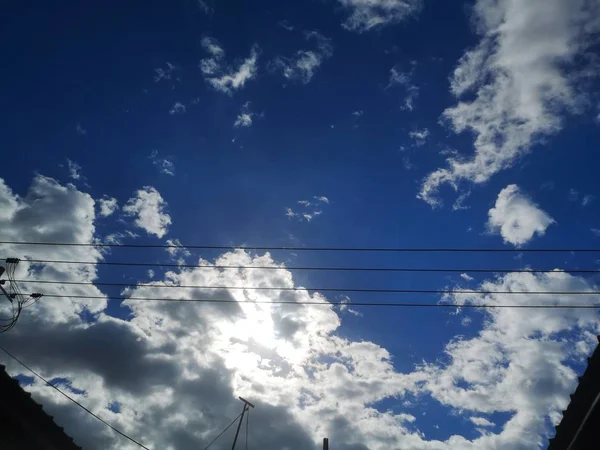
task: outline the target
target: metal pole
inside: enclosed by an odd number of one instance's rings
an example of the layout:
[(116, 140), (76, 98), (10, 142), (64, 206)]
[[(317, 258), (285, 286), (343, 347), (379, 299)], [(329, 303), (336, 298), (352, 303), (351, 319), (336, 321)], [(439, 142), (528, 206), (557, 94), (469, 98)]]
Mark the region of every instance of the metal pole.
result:
[(232, 450), (235, 450), (235, 447), (238, 437), (242, 422), (245, 414), (249, 409), (250, 407), (254, 408), (254, 405), (248, 401), (241, 397), (238, 399), (245, 403), (244, 404), (243, 410), (238, 425), (233, 443), (232, 448)]
[(324, 438), (323, 441), (323, 450), (329, 450), (329, 442), (328, 438)]
[(237, 428), (235, 436), (232, 447), (232, 450), (234, 450), (238, 437), (241, 426), (244, 416), (245, 413), (248, 405), (244, 404), (243, 409)]

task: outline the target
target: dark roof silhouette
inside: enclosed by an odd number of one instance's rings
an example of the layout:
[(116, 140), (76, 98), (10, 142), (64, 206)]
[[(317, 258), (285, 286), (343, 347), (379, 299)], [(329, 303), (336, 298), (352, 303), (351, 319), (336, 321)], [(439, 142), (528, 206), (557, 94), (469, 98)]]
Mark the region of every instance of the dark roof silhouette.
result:
[(17, 380), (10, 377), (6, 371), (4, 366), (0, 364), (0, 440), (8, 440), (8, 448), (22, 449), (57, 450), (81, 450), (82, 448), (75, 444), (72, 438), (65, 433), (63, 428), (58, 426), (54, 421), (53, 417), (49, 415), (44, 411), (42, 406), (32, 399), (31, 395), (22, 388)]
[[(549, 440), (548, 450), (590, 450), (599, 448), (600, 432), (598, 425), (600, 421), (600, 343), (588, 360), (588, 367), (582, 376), (578, 378), (579, 383), (574, 393), (570, 395), (571, 400), (566, 410), (563, 411), (563, 417), (561, 421), (556, 427), (555, 437)], [(600, 335), (597, 340), (600, 342)]]

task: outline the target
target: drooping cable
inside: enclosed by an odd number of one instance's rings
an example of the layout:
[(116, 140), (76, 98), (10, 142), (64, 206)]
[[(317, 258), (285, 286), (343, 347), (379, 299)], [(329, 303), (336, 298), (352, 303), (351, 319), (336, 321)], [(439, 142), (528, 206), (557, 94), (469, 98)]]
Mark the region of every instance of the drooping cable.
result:
[(89, 414), (107, 426), (120, 435), (124, 437), (130, 441), (136, 444), (140, 447), (146, 450), (150, 450), (149, 448), (139, 442), (120, 430), (111, 425), (98, 416), (81, 404), (76, 400), (61, 390), (28, 366), (7, 350), (4, 347), (0, 346), (0, 350), (1, 350), (18, 363), (47, 385), (55, 390), (72, 402), (78, 406)]
[(243, 413), (240, 413), (216, 438), (209, 444), (204, 448), (204, 450), (208, 450), (214, 443), (219, 438), (239, 419)]

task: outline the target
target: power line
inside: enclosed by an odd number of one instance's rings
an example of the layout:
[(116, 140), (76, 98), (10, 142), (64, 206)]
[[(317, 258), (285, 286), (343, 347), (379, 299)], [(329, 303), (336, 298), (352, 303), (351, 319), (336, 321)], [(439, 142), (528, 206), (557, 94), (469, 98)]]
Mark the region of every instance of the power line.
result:
[[(338, 292), (370, 293), (429, 294), (473, 294), (486, 295), (491, 294), (514, 295), (524, 295), (528, 294), (537, 295), (600, 295), (600, 291), (498, 291), (463, 289), (425, 289), (359, 288), (306, 287), (248, 286), (215, 286), (193, 285), (183, 285), (148, 283), (134, 284), (135, 287), (154, 288), (173, 288), (207, 290), (217, 290), (222, 289), (227, 290), (272, 291), (292, 291), (296, 292), (303, 291)], [(86, 285), (114, 287), (132, 287), (132, 283), (110, 282), (88, 282), (72, 281), (50, 280), (14, 280), (19, 283), (50, 284), (73, 285)]]
[(151, 450), (149, 448), (132, 438), (125, 433), (116, 428), (108, 423), (78, 402), (73, 398), (58, 388), (25, 364), (7, 350), (0, 345), (0, 350), (1, 350), (18, 363), (46, 384), (55, 390), (98, 420), (110, 428), (114, 431), (140, 447), (147, 450)]
[(200, 245), (196, 245), (150, 244), (83, 243), (71, 242), (43, 242), (21, 241), (0, 241), (0, 244), (41, 246), (64, 246), (87, 247), (133, 248), (178, 248), (193, 249), (216, 250), (254, 250), (267, 251), (271, 250), (294, 251), (354, 252), (491, 252), (514, 253), (537, 252), (600, 252), (600, 248), (511, 248), (421, 248), (399, 247), (308, 247), (286, 246), (250, 246), (246, 245), (234, 246)]
[(600, 309), (600, 304), (577, 304), (573, 305), (557, 304), (552, 305), (534, 304), (530, 305), (514, 304), (471, 304), (467, 303), (455, 304), (444, 303), (390, 302), (356, 302), (334, 301), (327, 302), (313, 301), (306, 301), (296, 302), (276, 300), (248, 300), (240, 301), (233, 299), (197, 298), (186, 299), (182, 298), (146, 297), (102, 296), (68, 295), (45, 294), (44, 298), (80, 299), (83, 300), (89, 299), (126, 301), (124, 300), (140, 301), (178, 302), (222, 303), (249, 304), (304, 305), (366, 307), (404, 307), (417, 308), (421, 307), (430, 308), (487, 308), (491, 309), (498, 308), (532, 309)]
[(401, 267), (330, 267), (308, 266), (261, 266), (229, 265), (203, 265), (193, 264), (159, 263), (125, 262), (109, 261), (78, 261), (56, 260), (34, 259), (27, 259), (23, 261), (32, 263), (55, 264), (103, 265), (114, 266), (157, 267), (188, 268), (211, 269), (229, 269), (244, 270), (248, 269), (263, 270), (292, 270), (315, 271), (354, 271), (377, 272), (422, 272), (465, 273), (580, 273), (600, 273), (600, 269), (504, 269), (500, 268), (496, 269), (468, 268), (423, 268)]
[(204, 448), (204, 450), (208, 450), (216, 440), (224, 434), (240, 417), (242, 414), (241, 412), (218, 436), (214, 439), (213, 440), (209, 445)]

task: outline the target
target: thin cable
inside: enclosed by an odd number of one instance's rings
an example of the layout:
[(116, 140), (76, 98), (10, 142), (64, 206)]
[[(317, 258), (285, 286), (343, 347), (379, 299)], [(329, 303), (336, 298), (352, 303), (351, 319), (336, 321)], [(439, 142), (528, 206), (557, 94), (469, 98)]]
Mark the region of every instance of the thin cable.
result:
[(483, 269), (467, 268), (463, 269), (459, 268), (428, 268), (380, 267), (326, 267), (294, 266), (255, 266), (207, 265), (166, 263), (149, 263), (127, 262), (101, 261), (76, 261), (54, 260), (28, 259), (23, 261), (32, 263), (55, 264), (103, 265), (116, 266), (157, 267), (188, 268), (211, 269), (230, 269), (243, 270), (247, 269), (266, 270), (292, 270), (315, 271), (354, 271), (377, 272), (417, 272), (482, 273), (583, 273), (600, 273), (600, 269)]
[(0, 350), (1, 350), (18, 363), (30, 372), (49, 386), (57, 391), (62, 395), (101, 422), (110, 428), (114, 431), (140, 447), (147, 450), (151, 450), (150, 449), (118, 429), (114, 427), (95, 414), (84, 406), (68, 395), (47, 380), (25, 364), (7, 350), (0, 345)]
[[(494, 291), (463, 289), (403, 289), (353, 288), (305, 287), (281, 287), (267, 286), (263, 287), (241, 286), (212, 286), (194, 285), (152, 284), (143, 283), (134, 285), (135, 287), (154, 288), (173, 288), (207, 290), (216, 290), (221, 289), (228, 290), (283, 291), (308, 291), (331, 292), (377, 293), (398, 293), (403, 294), (408, 293), (412, 294), (416, 293), (427, 294), (475, 294), (486, 295), (490, 294), (519, 295), (531, 294), (536, 295), (600, 295), (600, 291)], [(132, 283), (108, 282), (86, 282), (51, 280), (14, 280), (20, 283), (61, 284), (59, 285), (86, 285), (101, 286), (124, 287), (132, 287)]]
[(355, 302), (335, 301), (329, 302), (311, 301), (293, 302), (289, 301), (271, 300), (264, 301), (258, 300), (248, 300), (240, 301), (233, 299), (203, 299), (199, 298), (185, 299), (175, 299), (160, 297), (132, 297), (65, 295), (45, 294), (43, 298), (84, 299), (113, 300), (122, 301), (128, 300), (135, 301), (185, 302), (214, 303), (255, 304), (269, 304), (335, 306), (342, 306), (353, 307), (357, 306), (372, 307), (413, 307), (417, 308), (421, 307), (430, 308), (490, 308), (541, 309), (600, 309), (600, 304), (586, 304), (566, 305), (562, 304), (554, 305), (545, 305), (535, 304), (531, 305), (511, 304), (477, 304), (463, 303), (459, 304), (439, 303), (418, 303), (414, 302), (410, 303), (398, 302)]
[(518, 248), (419, 248), (398, 247), (396, 248), (386, 247), (314, 247), (274, 246), (248, 246), (244, 245), (238, 246), (196, 245), (150, 244), (118, 244), (96, 243), (56, 242), (9, 241), (0, 241), (0, 244), (44, 246), (59, 246), (129, 248), (180, 248), (214, 250), (255, 250), (266, 251), (271, 250), (294, 251), (360, 252), (491, 252), (514, 253), (537, 252), (600, 252), (600, 249), (592, 248), (530, 248), (526, 249)]
[(240, 417), (242, 414), (241, 412), (222, 432), (207, 446), (203, 449), (206, 450), (208, 450), (216, 440), (224, 434)]

